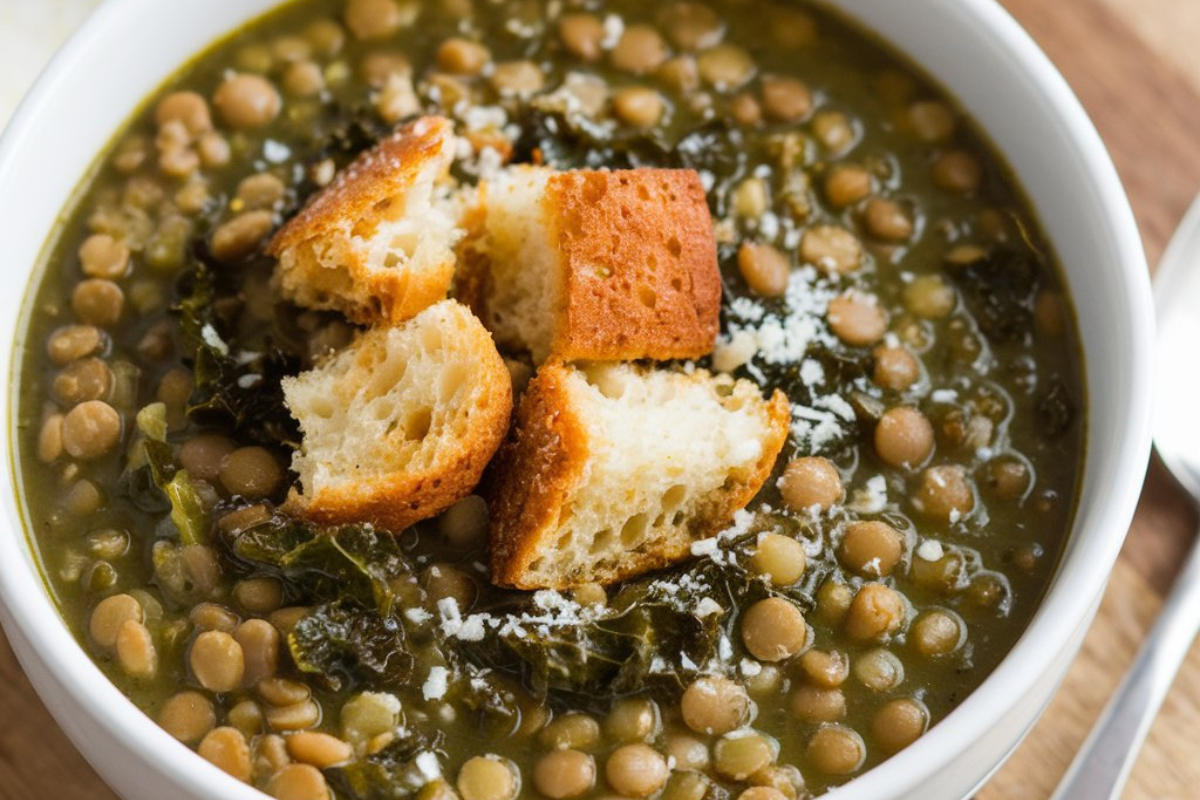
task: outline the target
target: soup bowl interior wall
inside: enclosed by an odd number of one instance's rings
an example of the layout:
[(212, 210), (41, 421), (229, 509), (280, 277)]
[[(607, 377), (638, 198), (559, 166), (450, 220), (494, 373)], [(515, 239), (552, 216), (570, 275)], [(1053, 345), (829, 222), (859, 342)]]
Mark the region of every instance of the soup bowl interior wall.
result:
[[(1152, 317), (1145, 261), (1127, 200), (1095, 130), (1062, 79), (1023, 31), (992, 0), (840, 0), (832, 4), (874, 30), (920, 64), (966, 106), (1013, 165), (1063, 262), (1088, 356), (1089, 440), (1080, 510), (1065, 557), (1043, 606), (1013, 652), (975, 694), (910, 748), (832, 794), (841, 800), (958, 800), (968, 795), (1010, 752), (1047, 703), (1082, 640), (1132, 515), (1149, 449), (1150, 346)], [(276, 4), (274, 0), (109, 0), (57, 57), (18, 112), (0, 144), (0, 215), (6, 232), (3, 270), (10, 287), (0, 300), (0, 368), (12, 376), (13, 354), (6, 343), (18, 341), (23, 289), (44, 245), (96, 156), (140, 102), (187, 59), (217, 37)], [(59, 618), (38, 573), (13, 491), (0, 491), (0, 618), (33, 684), (65, 731), (102, 776), (128, 800), (223, 798), (249, 800), (262, 796), (199, 759), (136, 709), (95, 667)], [(14, 486), (11, 455), (0, 468), (5, 486)], [(9, 386), (4, 415), (12, 420), (15, 388)]]

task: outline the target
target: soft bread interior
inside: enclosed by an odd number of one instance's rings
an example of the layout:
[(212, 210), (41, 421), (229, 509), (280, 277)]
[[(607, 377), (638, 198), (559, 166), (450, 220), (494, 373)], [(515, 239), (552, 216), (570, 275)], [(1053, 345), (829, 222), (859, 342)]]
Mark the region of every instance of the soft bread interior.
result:
[(422, 119), (391, 136), (348, 167), (282, 230), (271, 250), (279, 258), (278, 278), (283, 294), (303, 307), (341, 311), (357, 322), (398, 321), (445, 296), (455, 265), (455, 249), (462, 236), (456, 200), (438, 183), (454, 159), (453, 131), (446, 120)]
[(502, 174), (485, 186), (487, 213), (484, 235), (490, 270), (489, 293), (485, 309), (485, 322), (501, 345), (529, 350), (535, 362), (543, 361), (550, 351), (557, 319), (563, 304), (563, 276), (558, 264), (558, 251), (545, 208), (547, 183), (553, 172), (546, 168), (520, 167)]
[(689, 375), (675, 372), (646, 370), (627, 364), (605, 364), (573, 370), (567, 382), (571, 412), (584, 426), (589, 457), (551, 533), (527, 568), (529, 585), (561, 585), (565, 576), (589, 575), (594, 580), (623, 571), (622, 563), (643, 553), (686, 551), (694, 537), (690, 526), (724, 505), (724, 493), (733, 486), (755, 480), (765, 455), (763, 442), (774, 438), (772, 421), (756, 385), (702, 372)]
[(472, 435), (471, 416), (485, 413), (493, 402), (492, 380), (480, 370), (479, 351), (481, 341), (491, 348), (486, 332), (466, 308), (450, 300), (430, 307), (399, 327), (371, 329), (320, 367), (284, 382), (285, 401), (303, 429), (303, 444), (293, 457), (293, 468), (299, 475), (305, 494), (311, 496), (328, 489), (355, 484), (397, 472), (425, 472), (435, 470), (445, 454), (454, 452)]
[(312, 258), (320, 268), (328, 271), (327, 280), (330, 286), (344, 291), (355, 283), (345, 265), (350, 258), (357, 259), (370, 271), (405, 270), (420, 272), (437, 269), (454, 258), (454, 247), (461, 235), (455, 217), (451, 215), (452, 204), (444, 197), (435, 203), (435, 183), (448, 162), (440, 159), (421, 170), (412, 184), (405, 188), (397, 187), (397, 193), (373, 206), (376, 215), (364, 217), (354, 222), (345, 237), (313, 239), (298, 248), (295, 254), (296, 259)]

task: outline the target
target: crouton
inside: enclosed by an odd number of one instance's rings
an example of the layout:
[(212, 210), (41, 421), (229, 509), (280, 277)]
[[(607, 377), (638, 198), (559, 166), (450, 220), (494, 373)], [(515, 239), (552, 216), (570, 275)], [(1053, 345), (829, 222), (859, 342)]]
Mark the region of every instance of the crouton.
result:
[(446, 296), (455, 269), (455, 248), (462, 233), (448, 204), (435, 198), (435, 182), (447, 173), (455, 152), (452, 124), (444, 118), (426, 116), (394, 132), (343, 170), (273, 237), (266, 252), (279, 260), (274, 279), (283, 296), (305, 308), (340, 311), (356, 323), (403, 322)]
[(480, 187), (484, 218), (480, 230), (466, 244), (462, 278), (459, 295), (475, 309), (503, 347), (527, 350), (539, 364), (546, 359), (615, 361), (619, 360), (695, 358), (711, 353), (719, 327), (721, 284), (711, 217), (699, 175), (691, 170), (640, 169), (615, 171), (583, 170), (560, 172), (545, 168), (519, 166)]
[(492, 512), (491, 573), (495, 584), (523, 589), (561, 589), (587, 582), (610, 584), (687, 558), (693, 541), (719, 533), (756, 494), (769, 476), (788, 435), (791, 408), (780, 390), (766, 402), (755, 383), (700, 371), (688, 374), (621, 364), (592, 364), (578, 369), (551, 361), (541, 367), (519, 404), (515, 426), (493, 465), (486, 490)]
[(376, 327), (360, 335), (351, 345), (311, 371), (283, 381), (285, 401), (300, 425), (303, 439), (291, 463), (301, 482), (300, 507), (309, 519), (324, 524), (369, 523), (394, 532), (436, 514), (470, 493), (505, 436), (512, 412), (512, 392), (510, 374), (486, 330), (464, 305), (445, 299), (396, 327)]

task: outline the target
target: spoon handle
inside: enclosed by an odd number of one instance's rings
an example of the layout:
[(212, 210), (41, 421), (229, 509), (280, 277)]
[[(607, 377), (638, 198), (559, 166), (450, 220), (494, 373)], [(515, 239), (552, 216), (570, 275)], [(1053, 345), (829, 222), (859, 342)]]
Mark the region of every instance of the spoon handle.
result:
[(1200, 543), (1193, 546), (1154, 626), (1143, 643), (1134, 662), (1086, 739), (1051, 800), (1117, 800), (1135, 762), (1142, 743), (1200, 627)]

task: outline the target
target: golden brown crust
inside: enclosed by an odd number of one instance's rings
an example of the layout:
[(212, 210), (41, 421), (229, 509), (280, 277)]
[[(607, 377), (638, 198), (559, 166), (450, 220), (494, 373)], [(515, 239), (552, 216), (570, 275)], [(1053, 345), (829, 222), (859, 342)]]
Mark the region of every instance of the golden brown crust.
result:
[(560, 363), (554, 362), (541, 366), (522, 397), (509, 438), (500, 449), (490, 469), (485, 491), (491, 518), (491, 576), (496, 585), (523, 588), (523, 576), (529, 564), (536, 558), (546, 534), (557, 526), (562, 509), (574, 491), (589, 456), (585, 426), (577, 417), (567, 387), (568, 371)]
[[(495, 585), (526, 590), (547, 589), (564, 590), (581, 582), (577, 575), (561, 573), (550, 579), (533, 579), (529, 566), (553, 550), (561, 525), (563, 512), (573, 498), (590, 455), (585, 424), (577, 417), (566, 384), (568, 369), (555, 361), (542, 366), (522, 398), (511, 433), (490, 468), (485, 492), (491, 513), (491, 577)], [(770, 433), (762, 439), (762, 453), (752, 472), (713, 496), (711, 504), (695, 513), (684, 531), (653, 541), (653, 546), (625, 553), (618, 564), (606, 571), (589, 574), (583, 580), (609, 585), (689, 558), (693, 541), (715, 535), (730, 525), (735, 512), (745, 507), (761, 490), (787, 440), (792, 410), (784, 392), (776, 390), (766, 405)]]
[(397, 471), (374, 478), (320, 489), (310, 497), (303, 498), (304, 513), (310, 520), (322, 524), (370, 523), (382, 529), (400, 531), (423, 519), (436, 515), (473, 491), (506, 435), (512, 417), (513, 403), (511, 379), (507, 368), (485, 329), (475, 324), (473, 348), (478, 355), (476, 380), (482, 383), (484, 401), (472, 405), (466, 430), (457, 432), (438, 444), (451, 452), (435, 458), (435, 467), (419, 472)]
[(489, 290), (490, 272), (490, 259), (487, 250), (486, 224), (487, 220), (487, 182), (480, 182), (474, 202), (465, 209), (459, 222), (464, 234), (457, 247), (456, 258), (457, 262), (454, 277), (454, 298), (469, 308), (480, 320), (487, 321), (486, 297)]
[(265, 252), (281, 261), (276, 276), (283, 294), (301, 305), (342, 311), (353, 321), (364, 324), (380, 321), (401, 322), (444, 297), (455, 272), (452, 259), (417, 270), (372, 268), (358, 241), (372, 237), (379, 225), (394, 216), (405, 194), (432, 165), (444, 170), (452, 154), (453, 123), (442, 117), (423, 117), (397, 130), (344, 169), (273, 237)]
[(441, 158), (445, 140), (452, 132), (452, 122), (442, 117), (423, 117), (404, 126), (361, 155), (337, 175), (331, 184), (321, 191), (274, 236), (267, 249), (267, 254), (277, 258), (283, 251), (315, 238), (348, 231), (364, 220), (374, 221), (384, 209), (379, 208), (380, 204), (389, 204), (398, 191), (413, 184), (430, 163)]
[(712, 221), (701, 179), (694, 170), (643, 169), (616, 171), (583, 170), (558, 173), (550, 178), (543, 202), (546, 218), (551, 220), (565, 275), (565, 302), (551, 349), (552, 355), (567, 360), (616, 360), (698, 358), (711, 353), (719, 327), (721, 283)]

